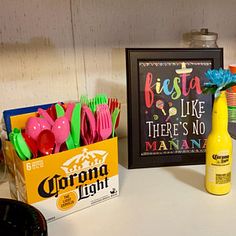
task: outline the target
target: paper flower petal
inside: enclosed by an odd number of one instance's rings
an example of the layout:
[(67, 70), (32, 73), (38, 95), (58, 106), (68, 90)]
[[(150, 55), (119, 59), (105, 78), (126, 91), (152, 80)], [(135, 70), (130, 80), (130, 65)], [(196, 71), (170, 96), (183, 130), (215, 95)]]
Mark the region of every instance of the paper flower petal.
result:
[(236, 85), (236, 77), (235, 73), (234, 75), (228, 70), (224, 70), (221, 68), (217, 70), (216, 69), (212, 70), (208, 70), (205, 74), (206, 78), (210, 79), (208, 83), (204, 83), (203, 90), (203, 91), (208, 92), (215, 93), (215, 97), (218, 97), (220, 92), (221, 91), (225, 90), (235, 85)]

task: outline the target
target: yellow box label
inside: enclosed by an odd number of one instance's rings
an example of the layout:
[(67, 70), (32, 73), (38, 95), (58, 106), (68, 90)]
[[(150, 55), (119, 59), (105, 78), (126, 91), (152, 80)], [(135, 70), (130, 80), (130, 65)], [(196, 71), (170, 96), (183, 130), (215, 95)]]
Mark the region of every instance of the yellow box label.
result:
[(22, 161), (15, 153), (16, 167), (22, 177), (18, 178), (19, 181), (22, 181), (21, 186), (24, 186), (27, 193), (27, 203), (33, 203), (53, 197), (57, 197), (60, 195), (76, 189), (79, 200), (85, 196), (94, 194), (97, 192), (109, 186), (109, 178), (118, 174), (118, 161), (117, 138), (113, 138), (104, 141), (74, 149), (26, 161)]

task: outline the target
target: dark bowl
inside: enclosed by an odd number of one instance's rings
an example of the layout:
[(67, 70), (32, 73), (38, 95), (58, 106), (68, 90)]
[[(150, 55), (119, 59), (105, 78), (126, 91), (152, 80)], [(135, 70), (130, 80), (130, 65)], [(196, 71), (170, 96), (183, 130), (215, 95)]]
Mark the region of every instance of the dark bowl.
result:
[(32, 206), (22, 202), (10, 199), (0, 198), (0, 235), (3, 236), (47, 236), (47, 224), (45, 218), (39, 210)]

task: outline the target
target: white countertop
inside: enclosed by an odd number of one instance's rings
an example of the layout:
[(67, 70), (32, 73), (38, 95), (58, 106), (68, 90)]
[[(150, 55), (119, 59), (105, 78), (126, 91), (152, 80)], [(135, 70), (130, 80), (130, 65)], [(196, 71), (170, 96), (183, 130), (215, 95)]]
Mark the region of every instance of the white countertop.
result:
[[(233, 164), (232, 181), (232, 187), (231, 191), (228, 195), (220, 196), (215, 196), (206, 192), (204, 188), (204, 177), (205, 165), (139, 169), (129, 170), (119, 165), (120, 187), (120, 195), (118, 197), (64, 217), (48, 224), (49, 236), (90, 236), (99, 235), (106, 236), (110, 235), (115, 236), (125, 235), (132, 236), (149, 236), (160, 235), (164, 236), (175, 235), (186, 236), (191, 235), (224, 236), (236, 235), (236, 160)], [(0, 197), (9, 197), (8, 183), (0, 184)], [(235, 149), (236, 151), (236, 141), (233, 141)], [(236, 153), (234, 150), (233, 159)]]

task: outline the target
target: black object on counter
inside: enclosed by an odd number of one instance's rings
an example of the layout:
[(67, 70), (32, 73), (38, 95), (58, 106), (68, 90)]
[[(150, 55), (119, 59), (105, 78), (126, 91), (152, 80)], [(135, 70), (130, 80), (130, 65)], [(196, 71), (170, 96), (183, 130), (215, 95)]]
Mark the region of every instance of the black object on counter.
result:
[(41, 212), (34, 207), (25, 203), (15, 200), (10, 199), (0, 198), (0, 235), (5, 236), (5, 235), (10, 236), (47, 236), (47, 224), (45, 219)]

